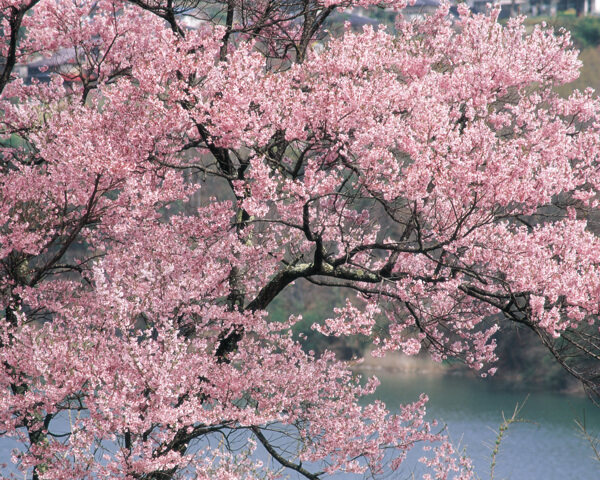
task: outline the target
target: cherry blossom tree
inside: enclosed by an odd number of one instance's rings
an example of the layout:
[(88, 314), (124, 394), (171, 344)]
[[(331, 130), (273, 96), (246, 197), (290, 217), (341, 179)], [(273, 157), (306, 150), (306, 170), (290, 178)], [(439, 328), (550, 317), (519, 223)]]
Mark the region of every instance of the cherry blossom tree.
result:
[[(374, 1), (296, 0), (204, 1), (186, 0), (1, 0), (0, 127), (0, 404), (1, 434), (22, 443), (10, 460), (32, 479), (227, 479), (278, 478), (289, 473), (317, 480), (335, 472), (375, 473), (400, 466), (408, 451), (422, 443), (430, 451), (422, 460), (434, 479), (471, 479), (470, 465), (424, 417), (425, 395), (391, 414), (382, 403), (358, 403), (377, 388), (376, 378), (362, 382), (332, 354), (307, 354), (289, 332), (303, 312), (292, 312), (285, 322), (270, 321), (267, 306), (297, 279), (327, 288), (348, 287), (358, 294), (315, 328), (328, 335), (362, 334), (372, 339), (377, 355), (396, 349), (412, 356), (425, 348), (435, 359), (458, 358), (485, 375), (494, 372), (495, 340), (502, 326), (517, 323), (534, 330), (555, 357), (593, 393), (598, 393), (598, 371), (584, 367), (599, 359), (597, 318), (600, 294), (600, 242), (592, 228), (599, 184), (600, 106), (590, 90), (559, 98), (553, 88), (577, 78), (579, 63), (567, 33), (536, 27), (528, 34), (519, 18), (500, 26), (497, 9), (474, 16), (463, 6), (454, 20), (445, 4), (431, 17), (409, 21), (399, 16), (394, 30), (366, 28), (328, 37), (323, 24), (334, 11)], [(47, 80), (27, 82), (14, 67), (42, 60)], [(404, 0), (392, 0), (384, 6), (401, 10)]]

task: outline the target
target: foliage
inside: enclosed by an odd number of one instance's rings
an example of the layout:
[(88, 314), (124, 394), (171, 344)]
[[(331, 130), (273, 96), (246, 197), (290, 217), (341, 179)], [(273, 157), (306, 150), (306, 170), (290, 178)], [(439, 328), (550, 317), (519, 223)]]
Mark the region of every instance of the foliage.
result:
[(600, 88), (600, 40), (600, 17), (592, 16), (588, 16), (578, 17), (573, 14), (569, 15), (563, 13), (553, 17), (534, 17), (526, 19), (525, 22), (531, 29), (535, 25), (543, 23), (550, 25), (557, 33), (563, 29), (567, 30), (571, 36), (575, 46), (580, 49), (579, 59), (583, 63), (580, 76), (573, 82), (557, 87), (557, 91), (562, 95), (568, 97), (575, 89), (584, 90), (589, 87), (594, 88), (597, 92)]
[[(568, 39), (536, 26), (529, 35), (519, 19), (498, 25), (498, 9), (474, 17), (463, 5), (454, 24), (444, 4), (435, 15), (411, 23), (398, 19), (396, 35), (370, 28), (318, 42), (325, 20), (337, 9), (375, 4), (371, 1), (199, 2), (147, 0), (0, 0), (3, 36), (0, 69), (0, 303), (0, 420), (3, 434), (23, 444), (11, 460), (32, 479), (229, 479), (278, 478), (290, 471), (315, 480), (336, 472), (375, 473), (397, 468), (417, 443), (432, 447), (423, 461), (435, 479), (471, 479), (471, 466), (424, 420), (426, 395), (390, 414), (382, 403), (361, 404), (360, 399), (377, 388), (375, 378), (363, 383), (329, 351), (319, 356), (304, 352), (291, 333), (304, 312), (292, 312), (275, 323), (267, 313), (273, 301), (296, 281), (308, 281), (324, 290), (343, 287), (358, 293), (354, 300), (341, 302), (316, 330), (330, 336), (364, 335), (380, 354), (393, 349), (414, 355), (424, 348), (436, 359), (456, 358), (485, 375), (494, 373), (495, 343), (501, 324), (517, 323), (531, 329), (555, 358), (593, 393), (599, 389), (598, 369), (579, 367), (599, 358), (597, 329), (600, 289), (600, 240), (588, 227), (588, 212), (597, 206), (600, 106), (588, 91), (561, 99), (554, 88), (577, 78), (579, 63)], [(15, 64), (38, 61), (47, 57), (48, 82), (27, 82), (13, 74)], [(273, 461), (260, 463), (253, 447), (257, 444)], [(56, 429), (63, 418), (70, 418), (69, 432)], [(386, 5), (402, 9), (401, 0)]]
[(587, 88), (592, 88), (597, 92), (600, 88), (600, 48), (588, 48), (581, 51), (579, 55), (579, 59), (583, 64), (580, 76), (572, 83), (563, 85), (557, 88), (556, 91), (566, 98), (572, 94), (574, 90), (584, 90)]
[(329, 350), (335, 352), (337, 358), (347, 360), (362, 356), (370, 343), (367, 337), (360, 335), (350, 335), (343, 337), (326, 336), (318, 332), (312, 327), (316, 324), (322, 324), (324, 320), (332, 316), (334, 308), (342, 307), (348, 298), (356, 301), (355, 295), (353, 291), (341, 288), (332, 288), (325, 290), (315, 285), (305, 282), (299, 281), (285, 289), (269, 306), (268, 310), (271, 321), (285, 322), (289, 317), (290, 312), (302, 312), (302, 317), (292, 326), (292, 331), (306, 352), (313, 351), (318, 356)]
[(530, 391), (539, 390), (563, 391), (575, 390), (578, 386), (576, 380), (565, 371), (544, 346), (540, 344), (536, 335), (529, 329), (517, 327), (513, 328), (505, 328), (497, 340), (497, 350), (499, 358), (497, 363), (498, 371), (493, 380), (495, 382), (500, 382), (508, 387)]
[(600, 45), (600, 18), (595, 16), (589, 16), (559, 15), (549, 22), (555, 29), (564, 28), (570, 32), (574, 43), (578, 48), (583, 49), (592, 47), (596, 47)]
[(559, 11), (558, 15), (551, 17), (531, 17), (525, 20), (525, 24), (531, 27), (535, 25), (542, 24), (551, 26), (557, 32), (568, 31), (570, 35), (575, 47), (581, 49), (594, 48), (600, 46), (600, 17), (588, 15), (589, 16), (576, 16), (575, 12), (569, 13)]

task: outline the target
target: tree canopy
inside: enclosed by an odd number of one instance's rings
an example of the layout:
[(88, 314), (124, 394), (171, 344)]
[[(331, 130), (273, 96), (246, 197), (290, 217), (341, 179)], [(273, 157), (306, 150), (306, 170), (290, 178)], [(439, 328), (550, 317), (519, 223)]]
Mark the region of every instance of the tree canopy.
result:
[[(424, 418), (426, 395), (390, 414), (383, 403), (358, 403), (378, 385), (374, 378), (362, 384), (335, 355), (306, 353), (289, 333), (303, 312), (292, 312), (285, 322), (271, 322), (266, 310), (272, 300), (297, 279), (327, 288), (346, 287), (358, 294), (313, 328), (332, 336), (363, 334), (372, 340), (377, 355), (396, 349), (412, 356), (425, 348), (435, 359), (458, 358), (483, 375), (494, 373), (495, 340), (504, 325), (521, 324), (534, 331), (555, 358), (593, 394), (599, 394), (600, 241), (593, 228), (599, 182), (600, 106), (590, 90), (562, 99), (553, 88), (576, 79), (580, 65), (567, 33), (536, 26), (528, 33), (519, 18), (500, 26), (497, 8), (477, 16), (461, 5), (456, 19), (444, 3), (435, 15), (413, 20), (397, 19), (394, 32), (369, 26), (332, 37), (322, 27), (335, 10), (375, 4), (401, 10), (405, 2), (313, 0), (130, 0), (1, 0), (0, 91), (0, 415), (2, 434), (24, 445), (11, 460), (34, 479), (228, 479), (277, 478), (290, 472), (315, 480), (337, 471), (379, 473), (385, 465), (395, 469), (417, 443), (433, 447), (423, 460), (435, 479), (471, 479), (470, 466)], [(27, 64), (41, 73), (31, 81), (16, 73)], [(252, 454), (255, 444), (273, 460), (262, 463)]]

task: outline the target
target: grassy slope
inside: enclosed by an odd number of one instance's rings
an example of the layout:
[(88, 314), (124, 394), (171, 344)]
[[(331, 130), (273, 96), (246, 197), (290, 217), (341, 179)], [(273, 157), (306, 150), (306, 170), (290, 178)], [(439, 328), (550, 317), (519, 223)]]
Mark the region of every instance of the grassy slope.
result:
[(575, 89), (583, 90), (591, 86), (595, 90), (597, 95), (600, 90), (600, 47), (595, 46), (582, 49), (579, 57), (583, 64), (580, 77), (574, 82), (570, 84), (561, 86), (557, 90), (561, 95), (566, 96), (570, 94)]

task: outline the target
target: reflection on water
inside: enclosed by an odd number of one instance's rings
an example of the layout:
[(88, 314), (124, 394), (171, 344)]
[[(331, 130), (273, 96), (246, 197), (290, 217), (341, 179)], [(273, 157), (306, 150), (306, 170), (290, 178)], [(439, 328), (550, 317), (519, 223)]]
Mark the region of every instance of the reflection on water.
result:
[[(413, 401), (424, 391), (430, 398), (427, 411), (429, 419), (438, 419), (442, 424), (446, 424), (454, 444), (466, 448), (466, 452), (473, 460), (476, 472), (482, 480), (490, 478), (491, 451), (504, 413), (508, 419), (517, 405), (527, 400), (519, 416), (529, 422), (513, 424), (501, 444), (495, 471), (495, 479), (529, 480), (600, 480), (600, 463), (592, 458), (593, 452), (590, 446), (578, 433), (574, 419), (585, 420), (589, 432), (598, 436), (600, 432), (600, 409), (596, 407), (586, 398), (547, 393), (533, 393), (508, 391), (497, 384), (460, 376), (440, 376), (435, 378), (401, 374), (377, 373), (382, 383), (376, 395), (391, 408), (398, 404)], [(404, 471), (411, 471), (419, 455), (413, 455), (407, 460)], [(401, 475), (392, 478), (406, 478)]]

